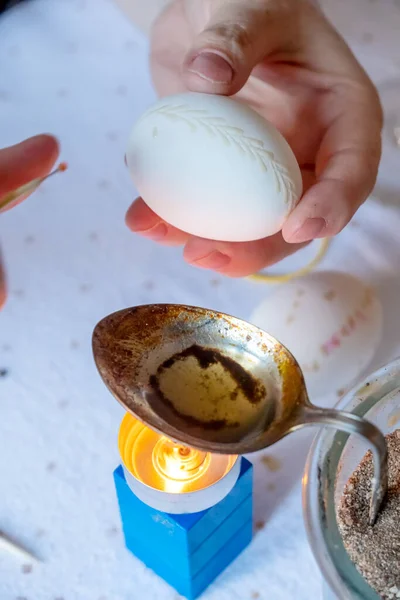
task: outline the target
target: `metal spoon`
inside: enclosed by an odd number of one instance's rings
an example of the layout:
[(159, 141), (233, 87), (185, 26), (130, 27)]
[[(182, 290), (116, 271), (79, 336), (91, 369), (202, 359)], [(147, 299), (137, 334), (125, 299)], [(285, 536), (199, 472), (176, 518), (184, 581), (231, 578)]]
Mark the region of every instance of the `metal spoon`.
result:
[(105, 318), (96, 326), (93, 336), (93, 349), (96, 365), (105, 384), (125, 409), (151, 428), (179, 443), (205, 451), (217, 453), (246, 454), (266, 448), (292, 432), (307, 425), (327, 425), (366, 438), (372, 446), (375, 474), (373, 480), (369, 522), (374, 523), (383, 499), (386, 495), (388, 482), (386, 441), (380, 430), (371, 423), (355, 415), (338, 410), (317, 408), (310, 403), (301, 369), (291, 353), (275, 339), (257, 327), (234, 317), (204, 308), (167, 304), (157, 304), (136, 307), (120, 311)]

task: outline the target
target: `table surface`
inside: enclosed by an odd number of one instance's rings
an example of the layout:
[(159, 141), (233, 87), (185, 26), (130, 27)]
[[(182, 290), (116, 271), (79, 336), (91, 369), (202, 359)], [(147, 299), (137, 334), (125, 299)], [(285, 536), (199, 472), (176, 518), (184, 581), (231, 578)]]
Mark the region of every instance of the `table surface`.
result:
[[(180, 249), (164, 249), (130, 234), (124, 224), (124, 214), (134, 195), (123, 160), (127, 136), (133, 122), (154, 98), (147, 66), (148, 42), (110, 1), (102, 0), (37, 0), (20, 5), (0, 18), (0, 148), (41, 131), (53, 131), (62, 141), (62, 157), (71, 165), (68, 172), (49, 181), (26, 203), (0, 218), (0, 232), (9, 276), (10, 298), (0, 317), (0, 443), (0, 528), (23, 543), (44, 561), (30, 568), (6, 553), (0, 554), (0, 600), (174, 600), (177, 595), (124, 549), (111, 474), (118, 461), (116, 435), (123, 412), (101, 383), (91, 357), (91, 333), (96, 322), (112, 311), (137, 304), (163, 301), (204, 305), (246, 318), (270, 289), (247, 281), (225, 279), (183, 264)], [(253, 598), (276, 600), (319, 598), (321, 580), (304, 533), (301, 505), (301, 475), (311, 434), (307, 431), (288, 438), (267, 453), (279, 461), (280, 469), (270, 472), (262, 453), (252, 457), (255, 467), (255, 517), (257, 533), (250, 547), (205, 594), (205, 600), (245, 600)], [(359, 212), (351, 225), (335, 240), (321, 269), (342, 268), (375, 284), (385, 307), (384, 341), (372, 368), (400, 353), (400, 326), (396, 306), (400, 292), (398, 265), (400, 253), (399, 165), (400, 151), (390, 146), (389, 131), (377, 193)], [(399, 48), (396, 32), (400, 31), (400, 6), (398, 2), (327, 0), (326, 8), (378, 84), (400, 77)], [(280, 268), (296, 267), (311, 255), (311, 248), (283, 262)], [(322, 400), (325, 405), (335, 402), (334, 396)]]

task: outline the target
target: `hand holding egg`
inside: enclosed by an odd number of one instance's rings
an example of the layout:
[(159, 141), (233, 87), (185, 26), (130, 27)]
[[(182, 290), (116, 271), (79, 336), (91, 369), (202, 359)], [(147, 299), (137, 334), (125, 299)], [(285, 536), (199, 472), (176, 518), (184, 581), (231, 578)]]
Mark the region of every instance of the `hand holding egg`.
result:
[[(153, 29), (151, 55), (153, 80), (160, 96), (169, 96), (185, 90), (227, 96), (235, 95), (235, 99), (250, 107), (282, 134), (292, 150), (301, 169), (304, 189), (302, 198), (286, 219), (281, 232), (250, 242), (205, 239), (200, 233), (194, 236), (171, 225), (152, 209), (151, 199), (145, 197), (136, 201), (128, 212), (127, 223), (132, 230), (161, 243), (169, 245), (184, 245), (184, 260), (198, 266), (216, 270), (229, 276), (240, 277), (256, 272), (284, 258), (312, 239), (333, 236), (344, 227), (372, 190), (376, 178), (380, 155), (381, 109), (376, 91), (348, 48), (320, 10), (314, 8), (312, 0), (281, 2), (277, 1), (223, 0), (217, 3), (201, 0), (195, 2), (173, 1), (160, 16)], [(242, 201), (244, 205), (254, 203), (247, 193)], [(230, 216), (228, 207), (223, 222)]]

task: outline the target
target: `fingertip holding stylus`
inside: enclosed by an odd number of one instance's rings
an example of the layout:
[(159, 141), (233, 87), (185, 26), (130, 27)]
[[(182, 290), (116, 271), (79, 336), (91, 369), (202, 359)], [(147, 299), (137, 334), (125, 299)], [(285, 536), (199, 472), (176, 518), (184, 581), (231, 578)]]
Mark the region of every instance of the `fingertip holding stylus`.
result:
[(0, 201), (0, 211), (4, 210), (11, 207), (11, 205), (17, 204), (26, 197), (38, 189), (39, 186), (45, 181), (57, 173), (64, 172), (68, 169), (68, 164), (65, 162), (61, 162), (55, 169), (46, 175), (42, 177), (33, 179), (33, 180), (6, 194)]

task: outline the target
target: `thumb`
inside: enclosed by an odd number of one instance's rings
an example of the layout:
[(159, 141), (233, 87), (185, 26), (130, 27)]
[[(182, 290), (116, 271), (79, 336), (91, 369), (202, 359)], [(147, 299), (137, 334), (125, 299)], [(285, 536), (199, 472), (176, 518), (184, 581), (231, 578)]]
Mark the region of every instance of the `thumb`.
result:
[[(229, 95), (236, 93), (243, 87), (255, 66), (267, 56), (278, 52), (286, 47), (289, 36), (289, 25), (293, 20), (294, 5), (289, 12), (287, 2), (273, 2), (266, 0), (221, 0), (212, 3), (211, 12), (205, 27), (196, 37), (185, 59), (183, 67), (183, 77), (188, 88), (193, 91)], [(198, 12), (192, 1), (188, 0), (186, 8), (189, 21), (197, 20)]]

